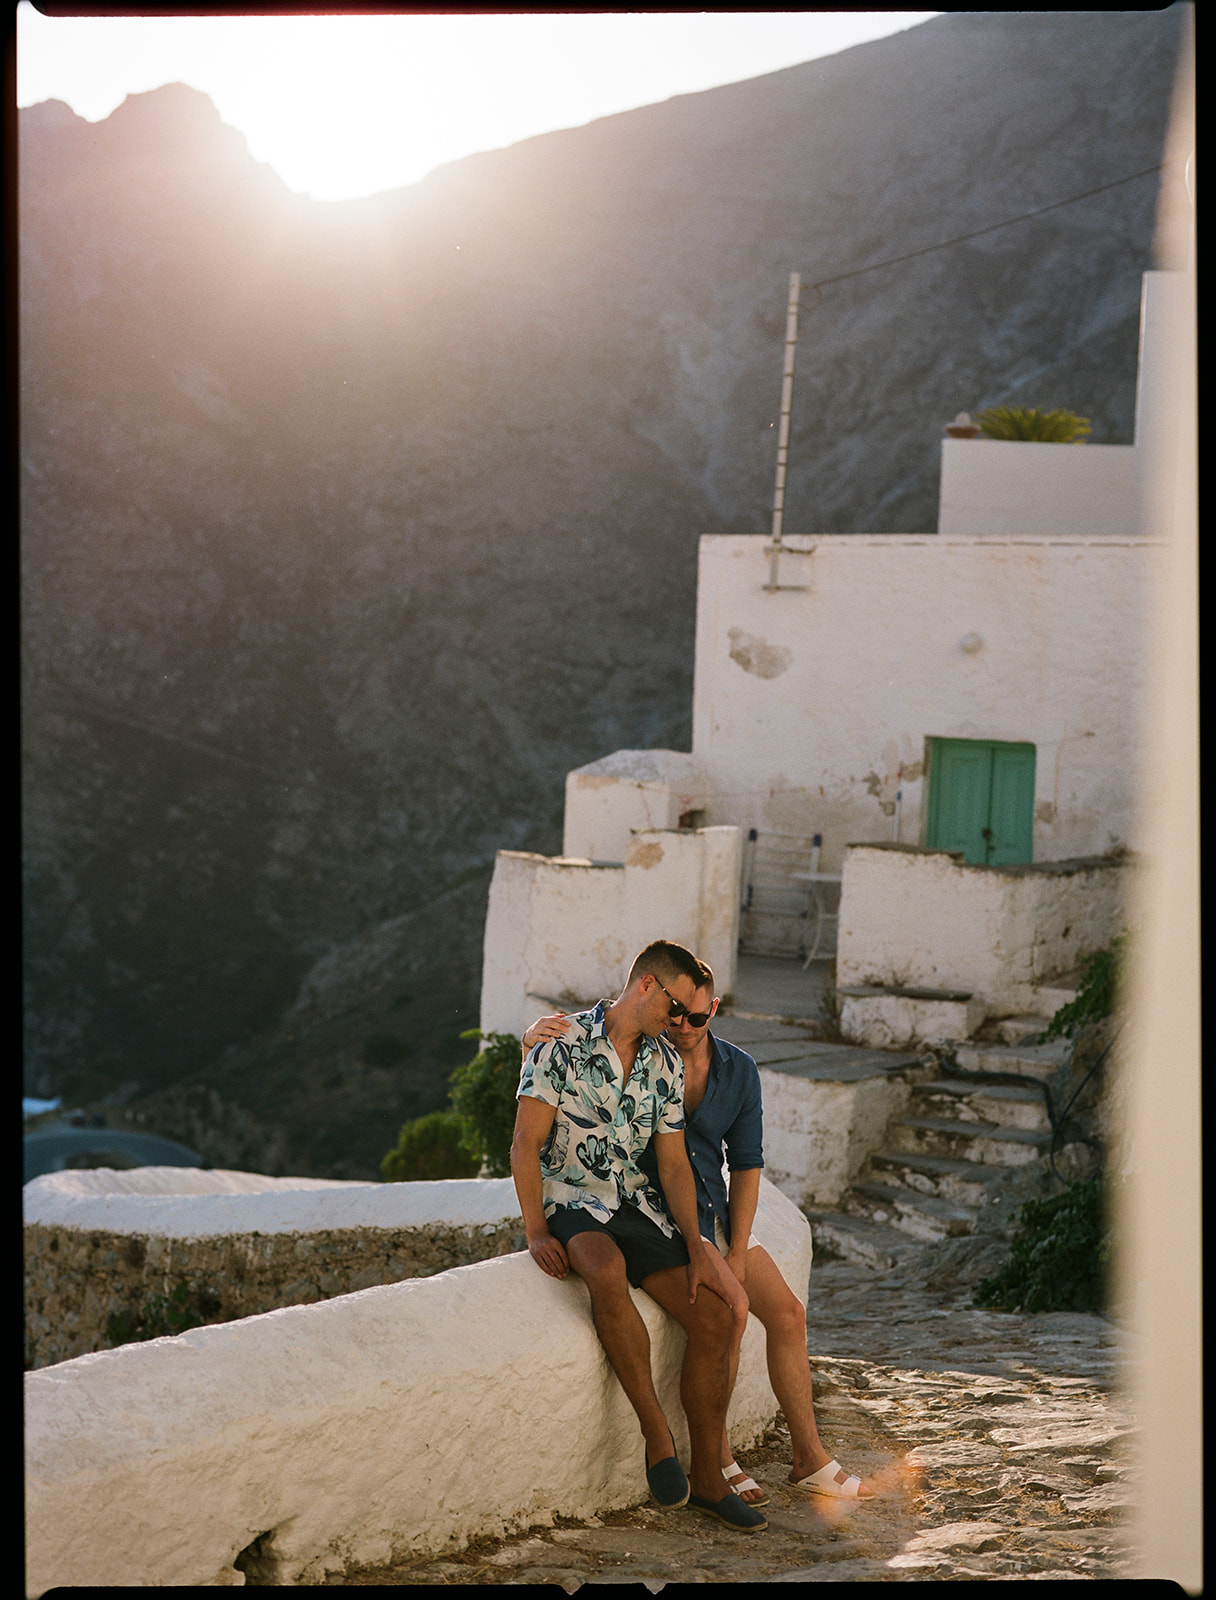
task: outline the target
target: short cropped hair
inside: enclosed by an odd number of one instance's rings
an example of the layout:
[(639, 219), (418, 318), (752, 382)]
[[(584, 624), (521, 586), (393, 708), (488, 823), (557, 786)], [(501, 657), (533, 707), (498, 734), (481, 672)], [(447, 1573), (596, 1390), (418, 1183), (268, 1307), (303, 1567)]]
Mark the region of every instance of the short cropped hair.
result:
[(671, 941), (657, 940), (645, 947), (637, 956), (632, 964), (627, 981), (631, 983), (645, 975), (653, 975), (658, 981), (670, 983), (682, 976), (689, 978), (697, 988), (703, 985), (704, 979), (702, 970), (704, 965), (686, 948)]
[(697, 988), (708, 988), (711, 998), (716, 996), (716, 986), (713, 971), (706, 962), (698, 959), (697, 964), (702, 974)]

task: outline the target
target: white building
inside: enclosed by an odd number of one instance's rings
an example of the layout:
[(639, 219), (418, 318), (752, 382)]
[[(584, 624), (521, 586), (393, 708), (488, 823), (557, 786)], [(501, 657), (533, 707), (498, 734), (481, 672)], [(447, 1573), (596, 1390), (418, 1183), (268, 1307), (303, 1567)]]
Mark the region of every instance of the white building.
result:
[[(620, 751), (568, 774), (562, 857), (500, 852), (490, 893), (482, 998), (482, 1028), (519, 1030), (548, 1004), (574, 1005), (618, 992), (633, 953), (652, 937), (672, 937), (704, 955), (729, 995), (755, 851), (776, 839), (797, 850), (792, 867), (820, 872), (820, 906), (839, 913), (838, 987), (885, 989), (917, 987), (972, 996), (963, 1031), (990, 1017), (1035, 1010), (1037, 995), (1120, 930), (1129, 856), (1138, 849), (1139, 717), (1147, 662), (1144, 608), (1163, 546), (1145, 532), (1140, 500), (1157, 356), (1154, 333), (1179, 275), (1149, 272), (1144, 281), (1136, 444), (1125, 447), (944, 439), (937, 533), (798, 537), (775, 545), (765, 536), (707, 536), (700, 541), (692, 752)], [(900, 1042), (870, 1025), (861, 996), (845, 1015), (858, 1042)], [(904, 1042), (931, 1034), (929, 1013), (907, 1023)], [(809, 898), (812, 880), (802, 876), (788, 886)], [(957, 1009), (938, 1021), (957, 1031)]]

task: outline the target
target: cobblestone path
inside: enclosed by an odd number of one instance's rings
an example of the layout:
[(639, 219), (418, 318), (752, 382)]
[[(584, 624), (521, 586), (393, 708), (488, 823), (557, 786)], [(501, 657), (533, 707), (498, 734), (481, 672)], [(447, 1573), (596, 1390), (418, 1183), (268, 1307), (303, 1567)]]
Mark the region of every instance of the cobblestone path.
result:
[(845, 1466), (884, 1484), (880, 1498), (846, 1506), (798, 1494), (786, 1482), (790, 1449), (780, 1421), (760, 1446), (738, 1456), (771, 1496), (768, 1531), (738, 1534), (694, 1512), (634, 1508), (585, 1523), (536, 1528), (515, 1537), (479, 1542), (456, 1554), (348, 1574), (334, 1584), (549, 1584), (571, 1593), (584, 1584), (630, 1582), (656, 1592), (669, 1582), (811, 1582), (1050, 1578), (1111, 1579), (1129, 1575), (1132, 1561), (1122, 1529), (1132, 1492), (1132, 1421), (1117, 1390), (1121, 1336), (1113, 1324), (1093, 1315), (1004, 1313), (972, 1308), (972, 1287), (949, 1281), (936, 1246), (886, 1272), (830, 1261), (812, 1270), (808, 1329), (820, 1435)]

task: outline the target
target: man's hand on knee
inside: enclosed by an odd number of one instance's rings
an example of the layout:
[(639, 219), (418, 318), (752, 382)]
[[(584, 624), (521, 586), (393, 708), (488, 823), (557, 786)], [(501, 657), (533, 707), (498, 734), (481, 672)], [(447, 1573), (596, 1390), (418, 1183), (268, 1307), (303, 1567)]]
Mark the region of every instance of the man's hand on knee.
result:
[(720, 1275), (706, 1248), (703, 1246), (699, 1249), (690, 1250), (690, 1260), (686, 1270), (689, 1304), (696, 1304), (699, 1290), (706, 1289), (730, 1305), (730, 1299), (721, 1280)]
[(543, 1235), (539, 1233), (528, 1238), (528, 1250), (536, 1264), (548, 1275), (560, 1280), (566, 1278), (570, 1270), (567, 1253), (561, 1242), (547, 1231)]

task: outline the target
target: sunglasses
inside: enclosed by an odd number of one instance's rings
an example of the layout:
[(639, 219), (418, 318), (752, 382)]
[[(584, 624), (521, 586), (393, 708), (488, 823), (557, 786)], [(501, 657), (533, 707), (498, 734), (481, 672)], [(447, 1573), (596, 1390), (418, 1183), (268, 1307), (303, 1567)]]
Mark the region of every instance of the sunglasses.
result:
[(703, 1027), (708, 1022), (713, 1014), (712, 1010), (704, 1012), (691, 1012), (683, 1003), (676, 1000), (654, 974), (650, 974), (658, 986), (667, 997), (670, 1003), (670, 1013), (673, 1020), (682, 1020), (693, 1029)]

